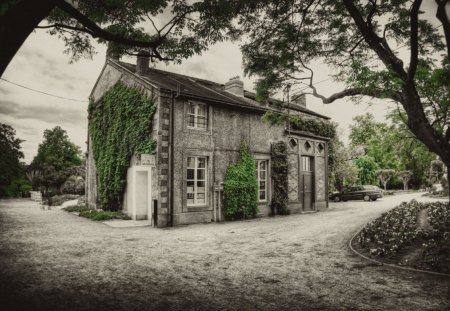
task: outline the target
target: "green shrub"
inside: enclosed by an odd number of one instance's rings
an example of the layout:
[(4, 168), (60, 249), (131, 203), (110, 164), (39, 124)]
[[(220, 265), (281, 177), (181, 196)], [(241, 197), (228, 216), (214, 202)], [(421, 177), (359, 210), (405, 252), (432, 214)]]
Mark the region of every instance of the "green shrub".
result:
[(429, 209), (427, 215), (429, 223), (433, 229), (428, 234), (428, 240), (422, 245), (426, 248), (423, 253), (423, 259), (426, 265), (436, 271), (448, 273), (450, 272), (450, 204), (443, 202), (436, 202), (428, 204)]
[(427, 208), (425, 204), (413, 200), (409, 203), (403, 202), (401, 205), (388, 212), (384, 213), (378, 218), (368, 223), (361, 231), (358, 236), (357, 240), (360, 246), (368, 250), (373, 255), (380, 257), (392, 257), (400, 250), (406, 246), (410, 245), (417, 239), (424, 237), (424, 233), (417, 223), (418, 214), (422, 209)]
[(62, 209), (68, 212), (76, 212), (80, 213), (81, 212), (91, 210), (85, 205), (72, 205), (74, 206), (69, 206)]
[(99, 205), (102, 209), (117, 210), (121, 209), (126, 180), (126, 175), (132, 155), (145, 153), (152, 154), (156, 151), (156, 142), (150, 138), (154, 114), (157, 109), (153, 99), (151, 99), (139, 89), (126, 87), (122, 82), (119, 82), (108, 91), (98, 103), (89, 103), (89, 126), (90, 140), (98, 175), (98, 193)]
[(224, 214), (229, 219), (236, 219), (254, 217), (258, 211), (258, 188), (256, 172), (256, 163), (253, 157), (250, 153), (246, 145), (244, 143), (241, 145), (240, 158), (239, 162), (229, 165), (224, 180)]
[(272, 144), (271, 153), (272, 172), (273, 188), (272, 202), (271, 203), (272, 214), (286, 215), (290, 213), (288, 206), (288, 167), (287, 150), (287, 146), (285, 142), (280, 141), (280, 142)]
[(79, 216), (87, 218), (96, 221), (101, 221), (115, 219), (129, 220), (132, 219), (128, 216), (120, 212), (111, 211), (93, 210), (82, 210), (79, 214)]

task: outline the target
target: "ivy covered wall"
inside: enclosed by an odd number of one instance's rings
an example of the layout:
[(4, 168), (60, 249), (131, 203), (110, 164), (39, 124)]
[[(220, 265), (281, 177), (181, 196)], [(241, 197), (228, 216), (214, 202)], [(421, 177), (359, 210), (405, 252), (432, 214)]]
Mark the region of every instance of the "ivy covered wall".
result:
[(119, 81), (97, 102), (91, 101), (88, 108), (89, 118), (89, 136), (98, 176), (98, 199), (99, 207), (106, 210), (120, 210), (122, 206), (125, 187), (127, 170), (130, 165), (131, 157), (135, 154), (153, 154), (156, 150), (156, 141), (150, 138), (156, 106), (155, 101), (151, 99), (138, 88), (129, 87)]
[(246, 145), (242, 142), (240, 153), (240, 159), (237, 163), (233, 163), (228, 166), (224, 181), (224, 214), (227, 219), (236, 219), (247, 218), (256, 216), (258, 209), (258, 186), (256, 172), (256, 162)]
[(271, 204), (272, 214), (274, 215), (276, 214), (285, 215), (289, 214), (288, 203), (288, 163), (287, 144), (282, 141), (272, 144), (271, 150), (271, 154), (273, 190), (272, 200)]

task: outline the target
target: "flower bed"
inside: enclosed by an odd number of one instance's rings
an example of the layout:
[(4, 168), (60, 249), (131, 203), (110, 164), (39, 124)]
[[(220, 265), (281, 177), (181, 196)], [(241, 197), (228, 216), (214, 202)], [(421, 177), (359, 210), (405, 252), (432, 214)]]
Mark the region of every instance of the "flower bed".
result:
[[(367, 224), (357, 236), (356, 242), (358, 247), (363, 251), (374, 257), (392, 262), (400, 262), (403, 264), (410, 264), (417, 268), (428, 269), (436, 271), (450, 273), (450, 208), (447, 202), (420, 203), (414, 200), (409, 203), (404, 203)], [(426, 209), (429, 226), (425, 231), (419, 224), (418, 219), (420, 211)], [(410, 263), (401, 261), (405, 254), (408, 254)]]

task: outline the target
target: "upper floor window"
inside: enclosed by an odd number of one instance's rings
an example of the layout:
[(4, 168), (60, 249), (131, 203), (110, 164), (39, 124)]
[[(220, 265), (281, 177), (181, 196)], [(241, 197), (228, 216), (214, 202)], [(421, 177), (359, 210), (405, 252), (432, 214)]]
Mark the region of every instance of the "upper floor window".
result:
[(208, 128), (207, 127), (207, 109), (206, 104), (194, 102), (189, 102), (188, 104), (187, 117), (187, 124), (189, 128), (204, 129)]
[(261, 202), (267, 201), (267, 182), (268, 176), (267, 172), (268, 168), (268, 161), (266, 160), (258, 160), (257, 163), (257, 171), (258, 191), (258, 200)]

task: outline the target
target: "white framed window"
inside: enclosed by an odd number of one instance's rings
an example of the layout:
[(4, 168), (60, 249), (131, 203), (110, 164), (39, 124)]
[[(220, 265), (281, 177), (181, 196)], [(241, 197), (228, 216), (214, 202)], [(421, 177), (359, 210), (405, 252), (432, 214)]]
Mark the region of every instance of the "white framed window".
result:
[(307, 156), (303, 156), (301, 157), (302, 167), (302, 171), (306, 172), (310, 172), (311, 170), (311, 157)]
[(207, 115), (207, 109), (206, 104), (194, 102), (190, 102), (188, 103), (187, 114), (187, 124), (188, 128), (202, 129), (206, 129), (207, 127), (208, 120)]
[(258, 192), (258, 200), (259, 202), (263, 202), (267, 201), (267, 195), (268, 189), (267, 185), (268, 175), (268, 160), (257, 160), (257, 170)]
[(187, 185), (187, 206), (204, 205), (207, 203), (207, 163), (207, 158), (203, 157), (189, 156), (187, 159), (187, 179), (186, 177)]

